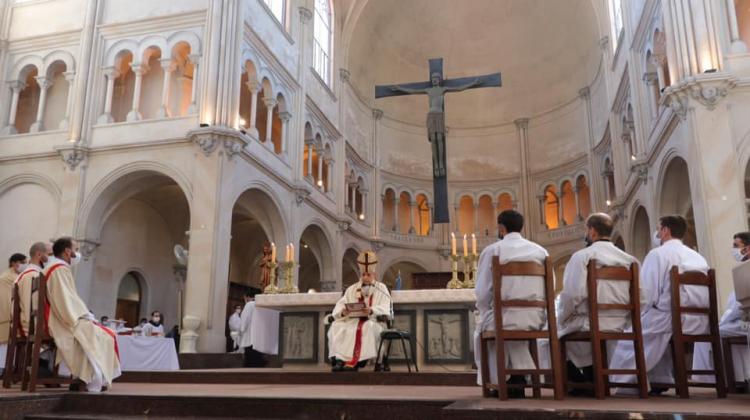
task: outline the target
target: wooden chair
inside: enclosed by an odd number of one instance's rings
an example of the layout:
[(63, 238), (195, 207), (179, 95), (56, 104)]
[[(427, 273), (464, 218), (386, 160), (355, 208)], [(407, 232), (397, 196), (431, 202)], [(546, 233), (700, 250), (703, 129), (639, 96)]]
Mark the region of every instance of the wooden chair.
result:
[[(565, 388), (584, 389), (593, 389), (596, 399), (603, 399), (610, 394), (610, 388), (615, 386), (637, 388), (641, 398), (648, 398), (647, 370), (645, 361), (640, 309), (639, 271), (638, 265), (634, 263), (628, 268), (624, 267), (608, 266), (597, 267), (597, 260), (590, 260), (588, 265), (587, 288), (589, 311), (589, 331), (582, 331), (569, 334), (560, 339), (562, 353), (567, 359), (566, 342), (590, 342), (592, 347), (592, 356), (594, 379), (594, 383), (573, 383), (565, 381)], [(607, 341), (621, 341), (634, 342), (636, 369), (610, 369), (608, 365), (607, 346)], [(606, 281), (629, 282), (629, 302), (625, 304), (603, 303), (598, 303), (598, 289), (599, 281)], [(617, 332), (601, 331), (599, 325), (599, 313), (605, 310), (629, 310), (632, 328), (631, 332)], [(636, 384), (622, 383), (615, 384), (609, 381), (609, 375), (634, 374), (637, 378)]]
[[(652, 387), (667, 388), (675, 388), (679, 398), (689, 398), (689, 387), (716, 388), (717, 398), (725, 398), (727, 393), (719, 331), (717, 297), (714, 269), (709, 270), (707, 274), (699, 272), (688, 272), (680, 273), (677, 267), (673, 266), (670, 273), (672, 306), (671, 310), (672, 322), (672, 336), (670, 343), (673, 358), (674, 384), (652, 384)], [(686, 354), (686, 345), (692, 345), (697, 342), (706, 342), (711, 343), (714, 366), (714, 370), (699, 370), (687, 369)], [(708, 288), (709, 294), (709, 308), (681, 306), (680, 291), (682, 285), (704, 286)], [(690, 335), (682, 333), (682, 314), (708, 315), (709, 329), (709, 334)], [(715, 383), (693, 382), (688, 379), (692, 375), (715, 375)]]
[(732, 355), (732, 346), (739, 345), (747, 347), (748, 343), (746, 336), (731, 336), (729, 337), (722, 337), (721, 341), (725, 366), (725, 370), (729, 393), (733, 393), (748, 392), (748, 386), (746, 381), (738, 382), (737, 383), (734, 372), (734, 361)]
[[(22, 389), (27, 389), (31, 392), (35, 392), (37, 385), (55, 385), (70, 384), (71, 378), (58, 376), (58, 366), (54, 364), (57, 350), (53, 338), (49, 335), (46, 314), (48, 306), (46, 283), (44, 275), (40, 273), (38, 277), (32, 279), (32, 298), (36, 294), (37, 305), (32, 307), (29, 322), (28, 340), (30, 345), (26, 346), (25, 364), (23, 370)], [(39, 377), (40, 356), (44, 351), (48, 351), (54, 366), (51, 377)]]
[(21, 317), (20, 298), (18, 284), (14, 284), (12, 298), (12, 311), (11, 322), (9, 332), (8, 346), (4, 368), (3, 383), (3, 388), (9, 388), (14, 384), (21, 381), (25, 364), (26, 347), (29, 342), (25, 334), (21, 336)]
[[(508, 400), (508, 388), (519, 388), (524, 389), (529, 385), (523, 384), (507, 384), (505, 380), (506, 375), (532, 375), (533, 397), (540, 398), (542, 387), (554, 389), (554, 399), (560, 400), (564, 398), (563, 383), (563, 370), (561, 364), (554, 303), (554, 284), (553, 271), (549, 257), (545, 259), (544, 266), (534, 262), (512, 262), (500, 265), (499, 257), (495, 256), (492, 263), (494, 312), (495, 330), (481, 332), (481, 366), (483, 395), (489, 398), (491, 390), (497, 390), (499, 400)], [(545, 300), (504, 300), (501, 295), (503, 276), (543, 276), (545, 285)], [(511, 307), (530, 308), (541, 308), (546, 310), (548, 330), (535, 331), (503, 330), (503, 309)], [(529, 345), (536, 369), (508, 369), (505, 365), (505, 350), (504, 345), (506, 341), (526, 341)], [(548, 339), (550, 344), (551, 369), (540, 369), (538, 357), (538, 339)], [(488, 343), (494, 340), (496, 349), (495, 355), (498, 369), (498, 384), (491, 384), (488, 351)], [(540, 375), (545, 375), (545, 380), (552, 378), (552, 383), (540, 383)]]

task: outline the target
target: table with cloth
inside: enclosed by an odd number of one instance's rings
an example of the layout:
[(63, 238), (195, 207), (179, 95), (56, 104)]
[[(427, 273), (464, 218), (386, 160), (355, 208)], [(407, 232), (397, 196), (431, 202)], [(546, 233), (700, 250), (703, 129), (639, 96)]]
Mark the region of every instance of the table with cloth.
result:
[(174, 340), (172, 338), (158, 337), (147, 337), (128, 335), (118, 335), (117, 339), (121, 368), (122, 371), (160, 371), (179, 370), (179, 365), (177, 353)]

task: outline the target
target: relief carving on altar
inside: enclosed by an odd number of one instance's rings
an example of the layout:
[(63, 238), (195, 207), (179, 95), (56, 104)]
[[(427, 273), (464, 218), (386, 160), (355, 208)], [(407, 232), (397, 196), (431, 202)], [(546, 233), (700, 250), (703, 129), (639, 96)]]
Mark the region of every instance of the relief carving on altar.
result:
[(425, 362), (454, 363), (464, 363), (468, 360), (469, 348), (467, 311), (460, 310), (425, 310), (424, 315), (424, 336)]
[(281, 317), (280, 326), (279, 343), (281, 351), (283, 362), (300, 363), (316, 363), (318, 359), (318, 312), (310, 312), (308, 313), (283, 313)]

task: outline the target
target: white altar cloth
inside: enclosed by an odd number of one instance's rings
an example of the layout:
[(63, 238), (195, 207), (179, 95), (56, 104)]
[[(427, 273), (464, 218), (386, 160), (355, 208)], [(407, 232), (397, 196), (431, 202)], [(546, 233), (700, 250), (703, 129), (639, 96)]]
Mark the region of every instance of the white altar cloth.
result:
[(118, 335), (117, 339), (121, 368), (122, 371), (162, 371), (179, 370), (179, 363), (174, 341), (172, 338), (158, 337), (149, 337)]
[[(399, 290), (390, 292), (394, 305), (415, 304), (421, 304), (472, 303), (476, 301), (474, 289), (425, 289), (421, 290)], [(325, 292), (319, 293), (277, 294), (270, 295), (266, 294), (256, 295), (256, 308), (270, 308), (282, 310), (291, 310), (295, 308), (308, 307), (330, 306), (331, 311), (342, 294), (341, 292)]]
[(262, 307), (258, 307), (256, 301), (256, 307), (254, 311), (250, 326), (251, 344), (254, 350), (267, 354), (274, 355), (278, 354), (279, 334), (279, 319), (280, 311)]

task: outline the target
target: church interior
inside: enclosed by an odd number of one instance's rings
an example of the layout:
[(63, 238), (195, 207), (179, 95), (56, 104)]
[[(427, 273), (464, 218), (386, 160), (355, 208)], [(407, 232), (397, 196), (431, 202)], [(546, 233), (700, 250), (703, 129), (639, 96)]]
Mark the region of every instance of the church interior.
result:
[[(555, 295), (563, 291), (566, 268), (573, 254), (585, 247), (589, 215), (604, 213), (614, 222), (610, 242), (642, 264), (653, 248), (663, 215), (679, 215), (687, 224), (682, 243), (702, 256), (715, 272), (715, 299), (719, 318), (735, 295), (750, 308), (750, 289), (741, 300), (732, 248), (733, 235), (750, 227), (750, 93), (750, 0), (171, 0), (0, 0), (0, 257), (29, 253), (31, 244), (72, 237), (81, 261), (72, 268), (77, 293), (97, 321), (104, 315), (128, 332), (159, 311), (169, 354), (157, 358), (170, 369), (126, 368), (128, 346), (119, 345), (122, 374), (103, 395), (67, 393), (67, 386), (23, 392), (19, 382), (0, 390), (0, 408), (13, 419), (154, 417), (353, 418), (528, 418), (542, 415), (620, 418), (661, 418), (668, 415), (750, 416), (749, 384), (737, 378), (738, 391), (718, 400), (713, 389), (692, 389), (690, 399), (625, 397), (554, 399), (550, 390), (521, 401), (486, 398), (477, 382), (477, 296), (474, 289), (480, 253), (498, 241), (498, 215), (511, 209), (524, 215), (522, 236), (547, 250)], [(339, 301), (360, 284), (370, 264), (365, 251), (373, 251), (375, 281), (383, 284), (390, 303), (389, 329), (407, 332), (406, 340), (388, 342), (393, 370), (384, 372), (369, 364), (355, 373), (330, 372)], [(251, 338), (266, 367), (249, 367), (228, 320), (236, 313), (238, 321), (251, 295), (255, 305)], [(474, 80), (466, 90), (375, 98), (376, 86), (435, 88), (430, 60), (441, 58), (443, 85)], [(447, 187), (442, 191), (434, 174), (435, 135), (444, 138)], [(491, 86), (477, 76), (501, 73), (502, 86)], [(438, 210), (447, 210), (448, 222), (435, 221)]]

